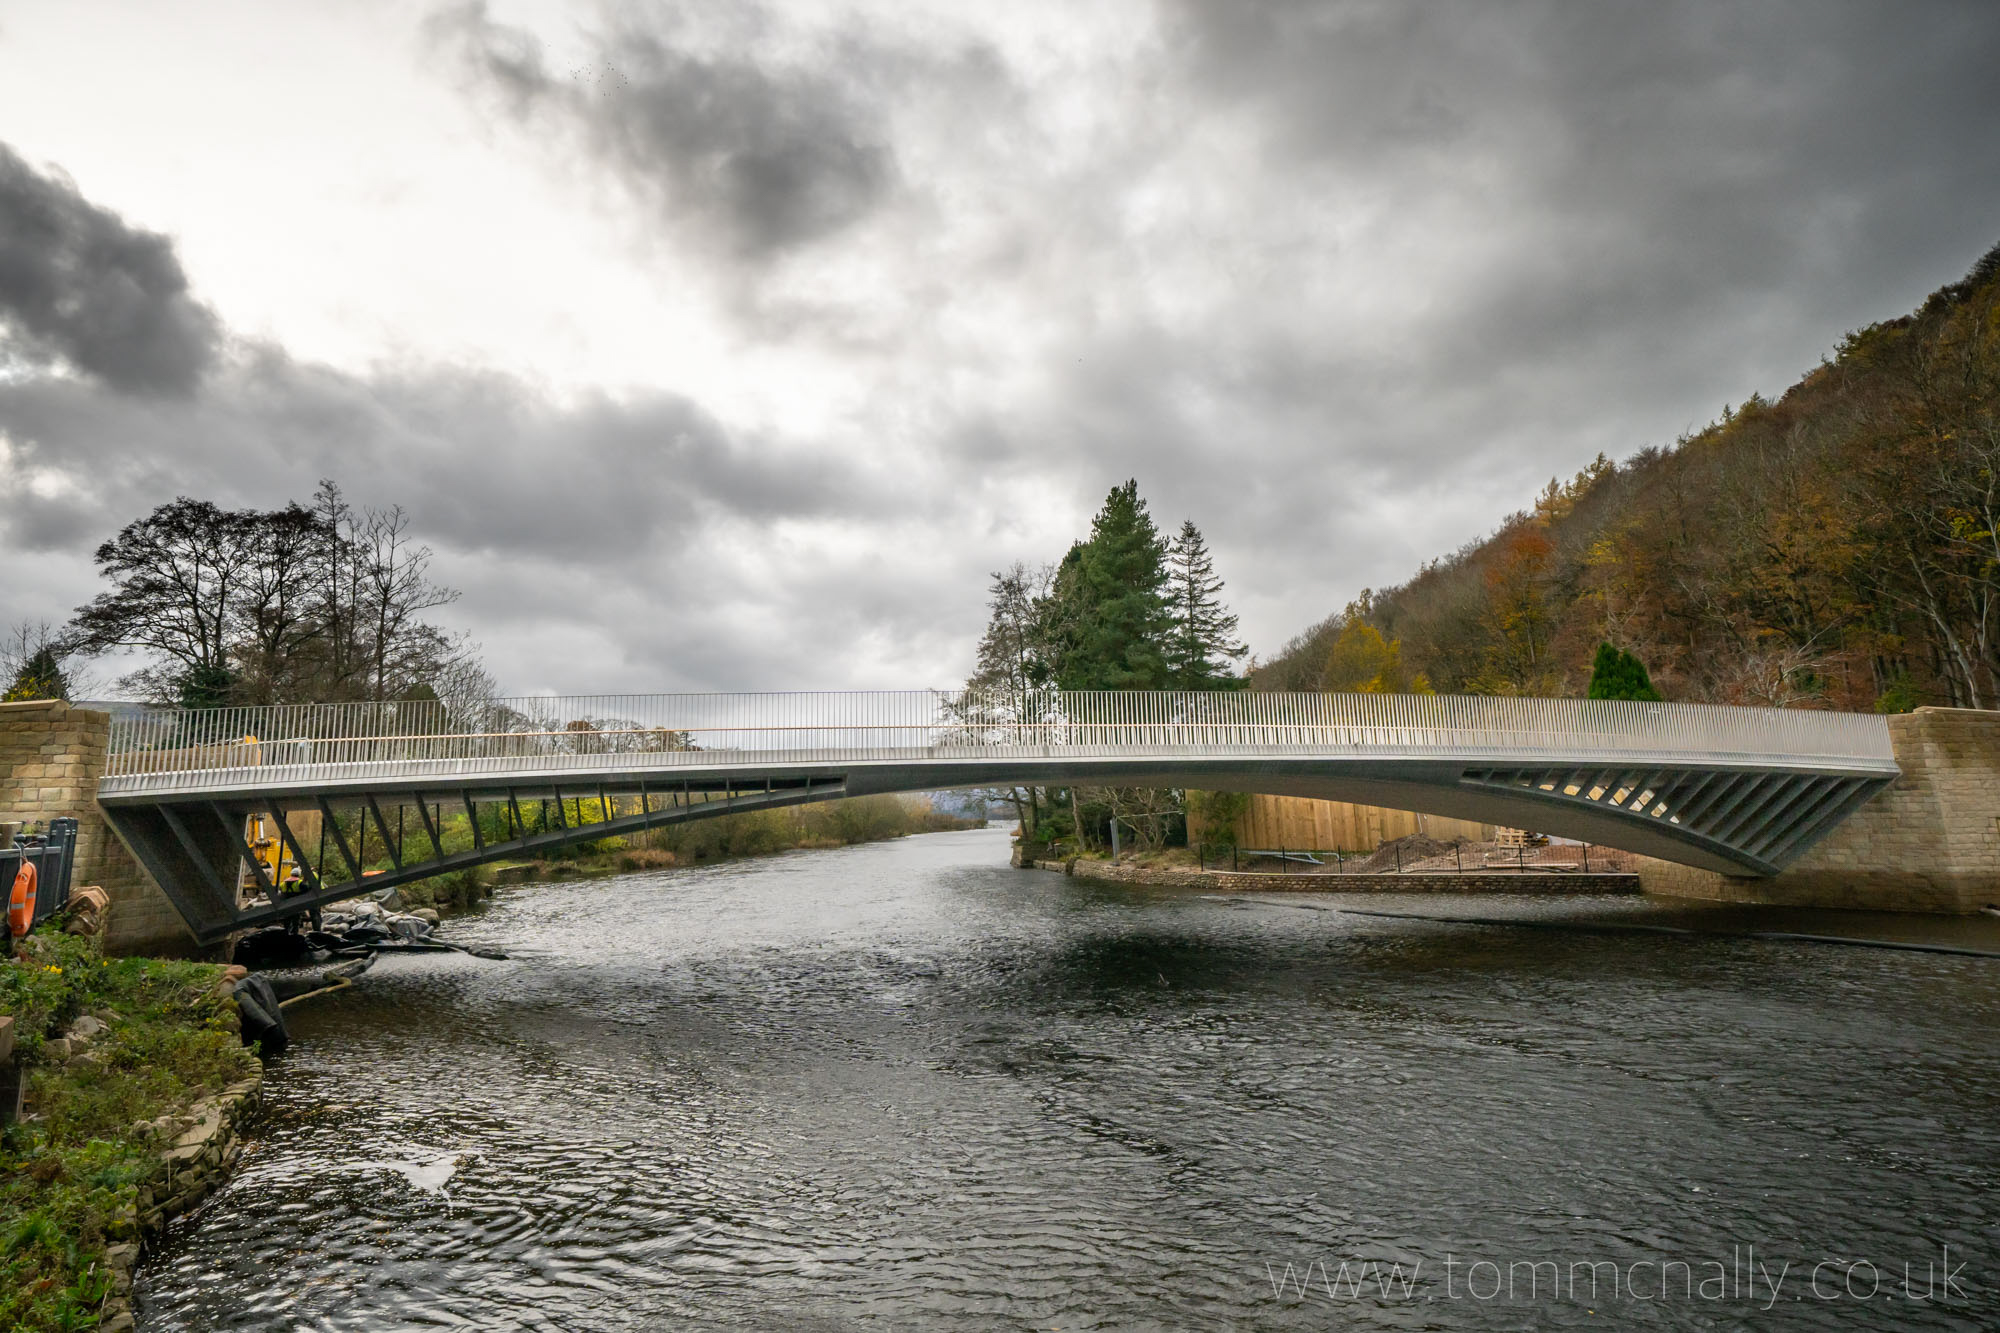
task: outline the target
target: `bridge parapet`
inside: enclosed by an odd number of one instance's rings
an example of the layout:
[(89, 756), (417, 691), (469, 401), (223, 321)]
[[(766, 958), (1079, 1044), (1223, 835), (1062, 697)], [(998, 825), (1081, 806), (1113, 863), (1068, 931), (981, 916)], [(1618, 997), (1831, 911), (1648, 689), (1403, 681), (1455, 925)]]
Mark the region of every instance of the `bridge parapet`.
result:
[(102, 793), (195, 792), (250, 781), (262, 786), (327, 779), (635, 768), (708, 768), (720, 763), (869, 763), (1031, 757), (1192, 759), (1319, 756), (1536, 762), (1693, 763), (1764, 767), (1824, 767), (1895, 773), (1893, 750), (1881, 718), (1863, 715), (1631, 701), (1250, 692), (1077, 692), (1048, 690), (1019, 695), (966, 691), (582, 696), (155, 711), (118, 719), (113, 726)]
[[(1471, 697), (1045, 690), (1015, 695), (965, 691), (560, 697), (151, 712), (115, 721), (98, 796), (104, 811), (203, 941), (366, 890), (562, 844), (738, 810), (877, 792), (1017, 784), (1183, 787), (1328, 797), (1539, 829), (1726, 873), (1772, 875), (1899, 773), (1881, 717), (1664, 703)], [(242, 833), (252, 815), (290, 841), (289, 814), (314, 810), (332, 848), (289, 848), (307, 883), (299, 892), (258, 880), (263, 903), (243, 901), (239, 866), (258, 872)], [(446, 805), (463, 806), (474, 846), (446, 848), (440, 835)], [(479, 806), (502, 836), (481, 840)], [(584, 823), (582, 797), (601, 818)]]

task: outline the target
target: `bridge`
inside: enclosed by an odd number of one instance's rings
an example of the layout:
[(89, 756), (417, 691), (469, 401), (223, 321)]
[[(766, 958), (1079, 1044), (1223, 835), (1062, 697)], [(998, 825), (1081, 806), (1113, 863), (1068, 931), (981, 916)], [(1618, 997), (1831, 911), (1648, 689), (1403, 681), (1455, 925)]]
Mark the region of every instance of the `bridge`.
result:
[[(572, 843), (727, 813), (859, 795), (975, 786), (1087, 784), (1247, 791), (1359, 802), (1541, 830), (1732, 875), (1773, 875), (1899, 775), (1886, 722), (1879, 716), (1627, 701), (1228, 692), (1047, 692), (1014, 695), (960, 691), (560, 697), (149, 711), (113, 720), (98, 804), (203, 943), (360, 893)], [(244, 839), (249, 816), (266, 817), (302, 874), (298, 885), (274, 884)], [(447, 851), (441, 833), (446, 808), (468, 815), (473, 845)], [(306, 810), (320, 815), (317, 856), (301, 844), (288, 816)], [(237, 888), (247, 866), (258, 892), (247, 904)], [(382, 867), (367, 872), (371, 835)]]

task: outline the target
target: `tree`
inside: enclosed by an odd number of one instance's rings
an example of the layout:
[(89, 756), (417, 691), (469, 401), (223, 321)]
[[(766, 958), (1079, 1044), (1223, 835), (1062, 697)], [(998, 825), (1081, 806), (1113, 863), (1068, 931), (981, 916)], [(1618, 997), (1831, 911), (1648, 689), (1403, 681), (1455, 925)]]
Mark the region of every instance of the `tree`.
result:
[(1093, 521), (1090, 539), (1074, 548), (1058, 571), (1055, 588), (1061, 639), (1056, 646), (1055, 679), (1065, 689), (1161, 689), (1170, 684), (1166, 650), (1174, 626), (1167, 598), (1166, 547), (1137, 492), (1135, 479), (1112, 489)]
[[(1668, 447), (1646, 446), (1618, 465), (1600, 457), (1568, 482), (1550, 484), (1531, 509), (1379, 595), (1369, 622), (1444, 689), (1545, 695), (1582, 692), (1596, 645), (1610, 640), (1643, 659), (1664, 694), (1696, 701), (1860, 709), (1938, 704), (1990, 708), (2000, 697), (2000, 247), (1909, 314), (1849, 334), (1834, 355), (1773, 401), (1757, 395)], [(1345, 624), (1336, 616), (1305, 632), (1256, 672), (1257, 688), (1294, 690), (1313, 678)]]
[[(335, 535), (324, 529), (312, 512), (293, 502), (279, 511), (240, 514), (248, 556), (236, 589), (233, 664), (236, 680), (220, 677), (209, 684), (239, 702), (257, 704), (276, 703), (297, 695), (298, 676), (323, 628), (317, 596), (319, 566), (328, 559)], [(197, 692), (207, 695), (213, 690), (206, 686)]]
[(1548, 593), (1555, 548), (1539, 519), (1518, 525), (1501, 543), (1497, 560), (1487, 569), (1485, 580), (1488, 591), (1488, 669), (1480, 683), (1485, 692), (1521, 695), (1548, 695), (1558, 691), (1558, 670), (1551, 648), (1558, 617)]
[(443, 632), (417, 619), (423, 612), (457, 601), (458, 591), (429, 582), (430, 549), (410, 541), (408, 514), (398, 505), (385, 510), (367, 510), (360, 525), (359, 551), (363, 594), (357, 618), (367, 671), (368, 698), (377, 701), (401, 697), (410, 687), (434, 674), (453, 654), (453, 643)]
[(1348, 605), (1342, 617), (1342, 628), (1330, 647), (1321, 676), (1321, 689), (1331, 692), (1435, 694), (1423, 673), (1411, 674), (1404, 666), (1401, 640), (1387, 638), (1368, 618), (1372, 605), (1372, 591), (1364, 589), (1360, 597)]
[(293, 503), (273, 511), (227, 511), (210, 502), (182, 497), (129, 524), (95, 552), (99, 570), (113, 586), (77, 612), (64, 641), (79, 653), (138, 650), (150, 660), (120, 684), (156, 701), (191, 707), (408, 698), (423, 688), (441, 695), (443, 678), (456, 674), (453, 691), (467, 689), (470, 648), (422, 618), (458, 595), (428, 580), (431, 552), (411, 539), (409, 518), (400, 507), (355, 512), (332, 481), (323, 481), (310, 508)]
[(421, 613), (456, 601), (457, 591), (431, 583), (427, 575), (433, 552), (411, 540), (409, 517), (401, 507), (354, 510), (334, 481), (322, 480), (311, 509), (323, 548), (312, 567), (318, 587), (315, 603), (318, 624), (310, 657), (313, 696), (321, 699), (382, 701), (406, 696), (416, 684), (431, 680), (469, 650), (424, 620)]
[(1171, 607), (1171, 634), (1164, 651), (1169, 678), (1174, 689), (1203, 690), (1232, 687), (1239, 683), (1231, 665), (1245, 656), (1248, 647), (1234, 638), (1239, 619), (1220, 602), (1224, 583), (1216, 574), (1202, 535), (1192, 520), (1185, 520), (1167, 553), (1167, 593)]
[[(974, 672), (967, 682), (969, 697), (961, 720), (974, 729), (1041, 721), (1041, 709), (1035, 691), (1046, 680), (1049, 671), (1045, 613), (1054, 572), (1047, 565), (1033, 571), (1017, 560), (1007, 570), (993, 573), (989, 587), (989, 622), (978, 646)], [(1034, 787), (1008, 789), (1024, 834), (1032, 840), (1040, 822), (1041, 797)]]
[(80, 652), (97, 653), (115, 648), (134, 649), (152, 654), (155, 660), (123, 681), (162, 701), (178, 701), (191, 686), (205, 695), (226, 689), (237, 586), (251, 557), (247, 514), (224, 511), (210, 502), (180, 497), (130, 524), (95, 550), (94, 562), (113, 586), (78, 611), (69, 636)]
[[(1149, 690), (1170, 685), (1167, 650), (1174, 627), (1167, 596), (1166, 548), (1132, 479), (1112, 489), (1093, 520), (1090, 538), (1073, 546), (1058, 567), (1042, 611), (1055, 683), (1065, 690)], [(1164, 836), (1164, 816), (1178, 809), (1178, 793), (1131, 790), (1080, 792), (1073, 787), (1068, 794), (1078, 837), (1085, 840), (1098, 812), (1135, 830), (1143, 846)]]
[(38, 700), (71, 700), (73, 683), (62, 665), (67, 652), (46, 624), (33, 625), (23, 622), (15, 626), (8, 640), (0, 646), (0, 677), (10, 682), (0, 702), (20, 702)]
[(969, 688), (1019, 695), (1047, 680), (1050, 668), (1044, 609), (1054, 576), (1047, 565), (1032, 571), (1022, 561), (1015, 561), (1007, 570), (993, 573), (989, 587), (989, 622), (977, 648), (974, 672), (967, 682)]
[(1250, 810), (1252, 799), (1249, 793), (1189, 790), (1183, 793), (1191, 841), (1198, 835), (1204, 845), (1229, 848), (1237, 845), (1239, 820)]
[(1607, 641), (1599, 644), (1595, 657), (1587, 697), (1594, 699), (1619, 699), (1649, 701), (1660, 701), (1662, 697), (1652, 684), (1644, 665), (1631, 653), (1616, 648)]

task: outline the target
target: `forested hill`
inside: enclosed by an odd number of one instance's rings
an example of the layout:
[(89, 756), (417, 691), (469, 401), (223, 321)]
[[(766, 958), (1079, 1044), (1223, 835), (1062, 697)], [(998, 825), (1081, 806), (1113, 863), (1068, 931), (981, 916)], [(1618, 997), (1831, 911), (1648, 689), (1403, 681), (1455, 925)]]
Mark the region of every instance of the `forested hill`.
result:
[(1667, 699), (1898, 711), (1928, 703), (2000, 708), (2000, 246), (1959, 282), (1935, 292), (1915, 313), (1858, 331), (1775, 403), (1756, 398), (1670, 448), (1646, 447), (1621, 464), (1604, 460), (1548, 490), (1489, 537), (1424, 566), (1408, 583), (1370, 594), (1301, 634), (1252, 674), (1259, 689), (1435, 689), (1439, 692), (1582, 695), (1596, 645), (1606, 640), (1641, 657)]

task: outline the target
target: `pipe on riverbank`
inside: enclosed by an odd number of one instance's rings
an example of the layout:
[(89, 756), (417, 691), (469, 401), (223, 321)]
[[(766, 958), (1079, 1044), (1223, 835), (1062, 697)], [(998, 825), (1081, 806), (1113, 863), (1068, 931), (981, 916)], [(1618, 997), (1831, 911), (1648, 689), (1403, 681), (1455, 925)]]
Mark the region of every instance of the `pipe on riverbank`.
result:
[(354, 979), (350, 976), (344, 976), (337, 979), (331, 984), (280, 1001), (280, 1009), (288, 1008), (297, 1003), (313, 997), (328, 994), (351, 987)]

